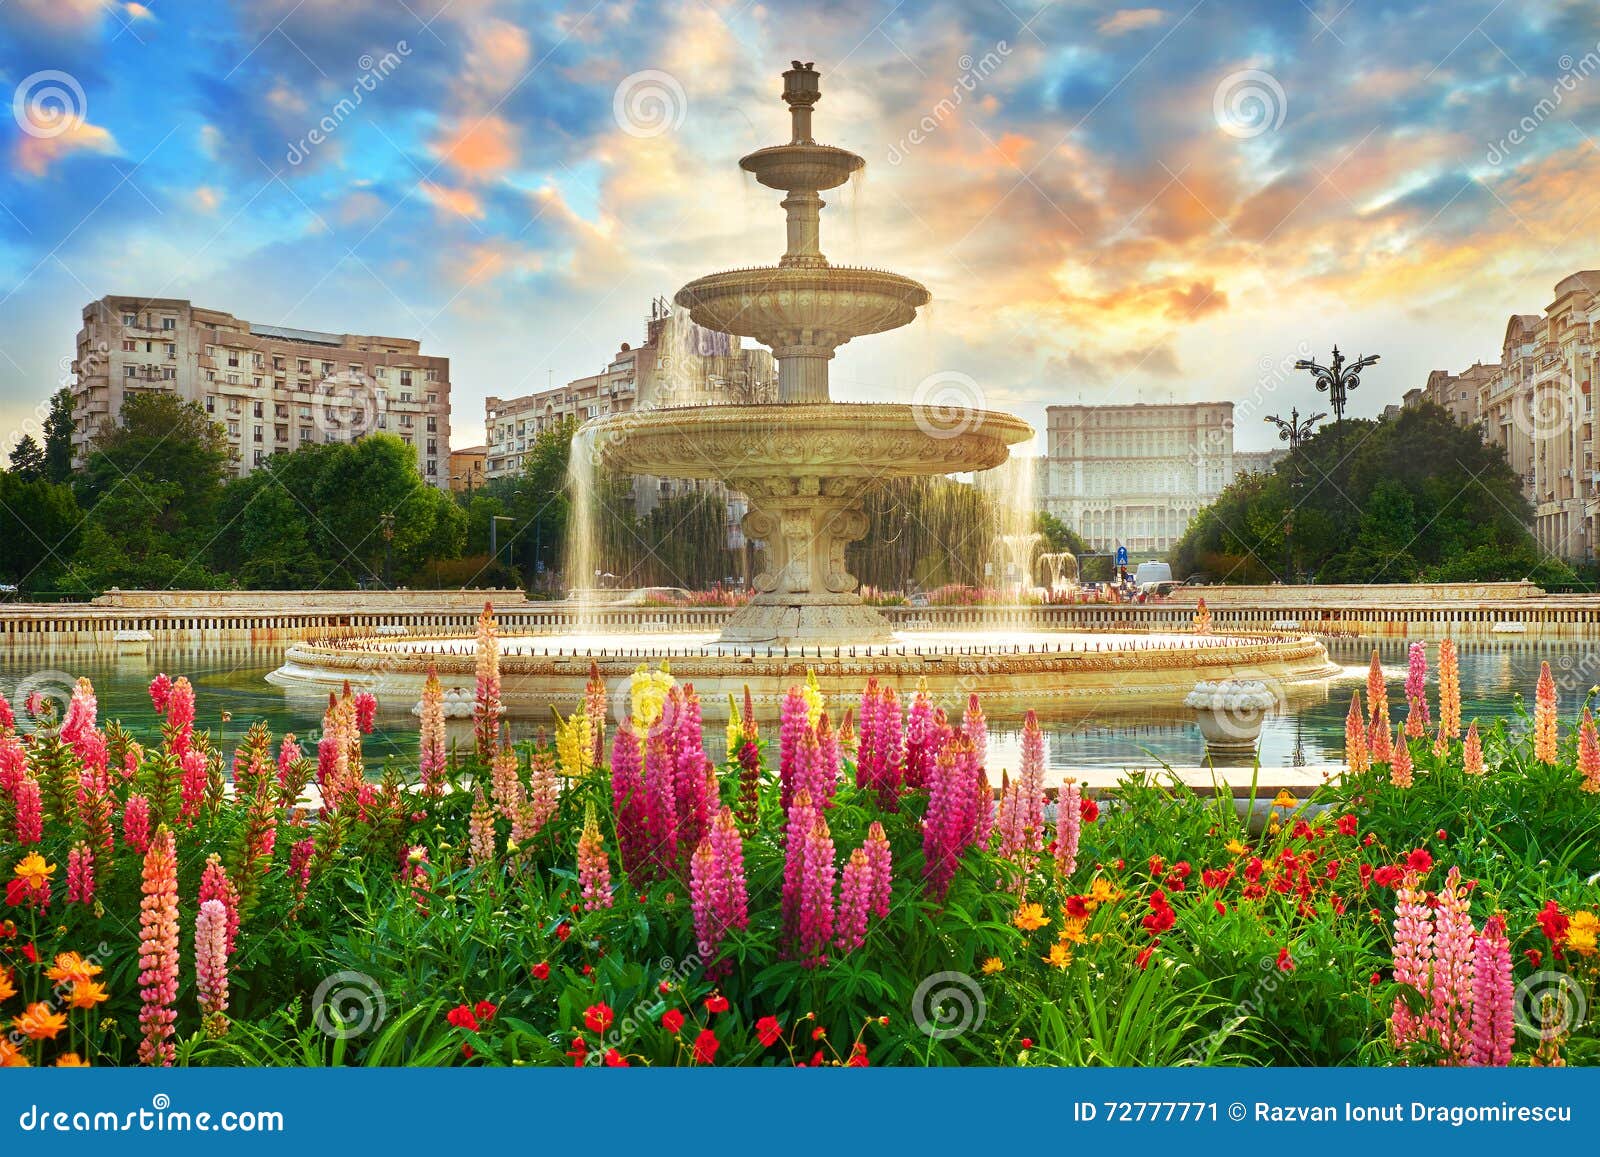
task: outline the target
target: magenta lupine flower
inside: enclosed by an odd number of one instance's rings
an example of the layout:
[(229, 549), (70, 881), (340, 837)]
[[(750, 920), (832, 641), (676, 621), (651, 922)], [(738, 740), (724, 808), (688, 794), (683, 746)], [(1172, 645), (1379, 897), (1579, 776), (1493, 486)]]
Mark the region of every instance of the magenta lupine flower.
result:
[(15, 730), (15, 717), (11, 704), (4, 694), (0, 692), (0, 732)]
[(195, 693), (187, 677), (179, 677), (172, 685), (166, 699), (166, 722), (163, 728), (167, 750), (173, 756), (180, 757), (189, 750), (195, 716)]
[(1431, 1021), (1450, 1064), (1463, 1065), (1470, 1063), (1473, 1041), (1471, 1014), (1473, 996), (1474, 930), (1469, 910), (1471, 896), (1461, 882), (1459, 868), (1451, 867), (1444, 888), (1437, 894), (1438, 906), (1434, 913), (1434, 960)]
[(15, 808), (15, 830), (18, 843), (25, 845), (41, 843), (43, 836), (43, 811), (41, 790), (37, 778), (25, 772), (13, 792)]
[(150, 807), (148, 799), (141, 794), (135, 793), (129, 795), (124, 806), (123, 817), (123, 836), (125, 844), (133, 851), (142, 854), (148, 849), (150, 836)]
[(443, 794), (447, 763), (447, 744), (444, 697), (444, 691), (435, 667), (430, 666), (423, 689), (420, 707), (420, 746), (419, 773), (424, 795), (436, 797)]
[(173, 687), (173, 682), (167, 674), (161, 672), (149, 684), (149, 694), (156, 714), (166, 715), (168, 703)]
[(806, 854), (810, 832), (818, 813), (812, 806), (809, 793), (802, 787), (791, 801), (786, 818), (784, 877), (781, 896), (781, 908), (785, 942), (792, 945), (798, 939)]
[(803, 867), (797, 950), (802, 963), (805, 967), (814, 967), (827, 963), (826, 952), (834, 931), (835, 848), (826, 820), (818, 812), (807, 840)]
[(630, 719), (624, 718), (619, 721), (612, 743), (610, 766), (613, 806), (622, 868), (638, 883), (649, 862), (649, 832), (646, 815), (642, 752)]
[(939, 752), (929, 785), (929, 804), (924, 820), (924, 876), (927, 893), (938, 901), (943, 899), (959, 865), (960, 856), (976, 839), (979, 829), (978, 793), (982, 776), (970, 741), (961, 736)]
[(220, 855), (213, 853), (208, 856), (202, 875), (199, 896), (201, 903), (214, 900), (222, 904), (226, 914), (225, 930), (226, 936), (226, 950), (230, 956), (234, 952), (240, 920), (238, 891), (223, 866)]
[(664, 728), (657, 728), (648, 740), (645, 757), (644, 782), (645, 823), (649, 854), (659, 877), (664, 878), (671, 875), (677, 868), (679, 854), (675, 783), (676, 762)]
[(227, 1011), (229, 1003), (228, 954), (226, 943), (226, 911), (218, 900), (207, 900), (200, 904), (195, 926), (195, 970), (197, 998), (205, 1031), (210, 1037), (220, 1037), (227, 1032)]
[(486, 603), (478, 622), (475, 650), (476, 656), (476, 687), (474, 709), (475, 738), (478, 758), (485, 761), (491, 758), (498, 741), (502, 710), (497, 625), (491, 604)]
[(1081, 788), (1076, 780), (1068, 779), (1058, 795), (1056, 850), (1055, 855), (1057, 870), (1064, 880), (1070, 877), (1076, 869), (1082, 822), (1082, 799)]
[(376, 713), (378, 705), (376, 698), (370, 691), (363, 690), (357, 693), (354, 698), (355, 715), (356, 725), (361, 734), (370, 735), (374, 729)]
[(832, 727), (826, 709), (819, 716), (815, 729), (817, 748), (814, 761), (810, 769), (810, 780), (809, 785), (815, 804), (825, 809), (833, 807), (833, 800), (842, 770), (842, 757), (839, 732)]
[(788, 809), (796, 792), (796, 777), (799, 769), (800, 749), (803, 738), (810, 729), (807, 704), (800, 686), (791, 686), (780, 706), (780, 755), (779, 770), (781, 807)]
[(743, 929), (749, 926), (748, 891), (744, 866), (743, 843), (736, 817), (731, 808), (725, 807), (720, 811), (708, 838), (715, 854), (722, 883), (718, 893), (719, 916), (726, 927)]
[(879, 806), (886, 811), (897, 811), (903, 775), (904, 751), (904, 726), (898, 696), (893, 687), (878, 687), (875, 680), (869, 680), (868, 692), (863, 696), (861, 708), (861, 737), (857, 755), (858, 785), (877, 793)]
[(1487, 919), (1474, 947), (1472, 994), (1472, 1044), (1471, 1063), (1476, 1066), (1506, 1066), (1510, 1064), (1514, 1034), (1513, 1015), (1513, 970), (1504, 917), (1496, 913)]
[(0, 733), (0, 793), (9, 796), (13, 795), (17, 785), (27, 772), (28, 766), (26, 749), (17, 735), (13, 732)]
[(1409, 663), (1405, 689), (1408, 711), (1405, 727), (1407, 737), (1414, 738), (1425, 735), (1430, 724), (1430, 714), (1426, 699), (1425, 688), (1427, 669), (1427, 658), (1425, 645), (1420, 641), (1411, 643), (1409, 650)]
[(280, 745), (276, 763), (278, 783), (281, 789), (287, 790), (294, 781), (295, 775), (293, 768), (304, 756), (295, 736), (291, 733), (284, 736)]
[(697, 948), (702, 958), (708, 961), (715, 961), (725, 931), (720, 917), (717, 893), (720, 877), (716, 852), (708, 835), (695, 850), (690, 862), (690, 891), (691, 909), (696, 932)]
[(709, 831), (715, 811), (713, 799), (708, 791), (707, 768), (711, 765), (703, 747), (701, 702), (692, 685), (672, 688), (670, 698), (675, 707), (669, 739), (674, 758), (674, 811), (678, 827), (676, 844), (686, 852), (696, 847)]
[(976, 692), (971, 692), (963, 717), (960, 730), (972, 742), (980, 768), (987, 768), (987, 723)]
[(881, 822), (874, 821), (870, 827), (868, 836), (863, 846), (871, 872), (871, 886), (869, 894), (870, 911), (878, 918), (883, 919), (888, 917), (892, 885), (892, 851)]
[(871, 888), (871, 869), (864, 849), (857, 848), (851, 855), (842, 872), (835, 943), (842, 954), (847, 954), (864, 945), (868, 922)]
[(933, 706), (924, 682), (919, 683), (905, 722), (903, 780), (906, 788), (914, 790), (928, 786), (938, 753), (939, 736), (934, 724)]
[(311, 871), (311, 863), (315, 847), (315, 837), (305, 837), (294, 844), (291, 849), (286, 871), (289, 878), (295, 882), (297, 892), (303, 895), (309, 883)]
[(879, 707), (882, 697), (882, 692), (876, 677), (868, 677), (859, 704), (859, 717), (860, 721), (856, 757), (856, 787), (865, 790), (873, 790), (876, 786), (875, 777), (880, 757), (880, 728)]
[[(1418, 873), (1412, 871), (1406, 873), (1397, 890), (1396, 916), (1394, 920), (1393, 977), (1396, 982), (1411, 985), (1425, 995), (1432, 993), (1434, 964), (1434, 926)], [(1403, 999), (1397, 997), (1391, 1015), (1391, 1029), (1394, 1046), (1399, 1050), (1426, 1036), (1431, 1016), (1419, 1017), (1411, 1012)]]
[(593, 802), (587, 805), (585, 823), (577, 847), (577, 864), (585, 911), (595, 911), (611, 908), (613, 902), (609, 859), (599, 827)]
[(184, 752), (180, 759), (181, 775), (180, 785), (181, 807), (180, 814), (184, 820), (192, 822), (204, 801), (209, 771), (207, 758), (204, 751), (192, 748)]
[(95, 887), (94, 872), (94, 857), (88, 845), (80, 841), (68, 852), (66, 903), (92, 904)]

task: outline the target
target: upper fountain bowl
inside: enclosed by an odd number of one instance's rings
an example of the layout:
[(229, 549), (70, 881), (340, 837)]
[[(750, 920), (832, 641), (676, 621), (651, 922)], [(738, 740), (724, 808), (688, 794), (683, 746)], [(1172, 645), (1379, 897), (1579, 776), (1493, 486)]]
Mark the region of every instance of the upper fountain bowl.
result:
[(707, 328), (750, 337), (775, 348), (794, 344), (784, 334), (802, 330), (815, 342), (831, 334), (832, 344), (909, 325), (931, 296), (926, 288), (912, 279), (884, 271), (852, 267), (789, 265), (725, 271), (694, 280), (680, 289), (674, 301), (690, 311), (693, 321)]
[(806, 190), (828, 190), (843, 184), (855, 172), (865, 166), (864, 158), (838, 147), (816, 144), (787, 144), (760, 149), (740, 159), (740, 167), (753, 174), (762, 185), (781, 191)]

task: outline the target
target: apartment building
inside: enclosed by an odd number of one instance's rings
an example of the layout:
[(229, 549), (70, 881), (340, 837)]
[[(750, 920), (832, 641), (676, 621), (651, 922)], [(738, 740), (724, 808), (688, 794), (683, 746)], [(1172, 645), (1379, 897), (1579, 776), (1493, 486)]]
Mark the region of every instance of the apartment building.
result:
[(1574, 272), (1555, 286), (1552, 299), (1540, 314), (1513, 314), (1505, 325), (1499, 363), (1478, 363), (1458, 376), (1434, 370), (1425, 387), (1406, 396), (1411, 405), (1425, 398), (1446, 406), (1463, 424), (1477, 424), (1487, 442), (1503, 447), (1534, 508), (1534, 534), (1543, 550), (1574, 562), (1593, 558), (1600, 527), (1600, 474), (1597, 470), (1593, 392), (1595, 327), (1600, 317), (1600, 270)]
[(107, 296), (84, 307), (74, 361), (74, 459), (81, 464), (98, 427), (118, 420), (125, 399), (139, 392), (167, 392), (201, 406), (227, 433), (240, 475), (250, 473), (275, 453), (313, 443), (351, 441), (377, 431), (392, 433), (416, 448), (419, 471), (430, 485), (449, 486), (450, 390), (449, 358), (423, 355), (415, 339), (320, 332), (254, 323), (180, 299)]

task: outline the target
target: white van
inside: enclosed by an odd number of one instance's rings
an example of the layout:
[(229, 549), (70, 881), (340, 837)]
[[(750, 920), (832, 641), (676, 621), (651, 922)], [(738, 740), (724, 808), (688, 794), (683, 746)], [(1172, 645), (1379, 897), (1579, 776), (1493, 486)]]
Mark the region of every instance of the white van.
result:
[(1147, 591), (1159, 584), (1174, 582), (1170, 566), (1167, 562), (1147, 561), (1138, 564), (1132, 580), (1141, 591)]

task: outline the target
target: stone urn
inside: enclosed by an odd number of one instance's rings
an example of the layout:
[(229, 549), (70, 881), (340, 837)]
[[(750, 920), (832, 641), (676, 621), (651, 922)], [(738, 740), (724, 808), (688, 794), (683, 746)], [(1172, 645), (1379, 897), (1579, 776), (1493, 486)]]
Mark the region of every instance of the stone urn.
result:
[(1200, 681), (1185, 698), (1184, 705), (1194, 710), (1197, 724), (1205, 740), (1208, 751), (1230, 755), (1254, 752), (1266, 714), (1278, 701), (1265, 682), (1257, 680), (1224, 680), (1217, 682)]

